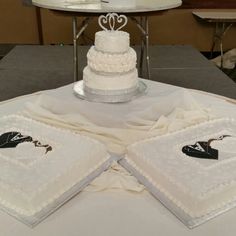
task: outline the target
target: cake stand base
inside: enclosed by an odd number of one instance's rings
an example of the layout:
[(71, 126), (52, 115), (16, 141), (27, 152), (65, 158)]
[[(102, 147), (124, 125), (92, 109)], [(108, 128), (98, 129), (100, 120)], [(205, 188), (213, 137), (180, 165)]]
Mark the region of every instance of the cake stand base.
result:
[(117, 95), (101, 95), (90, 93), (84, 90), (84, 82), (82, 81), (78, 81), (80, 82), (75, 83), (73, 89), (74, 93), (78, 98), (92, 102), (105, 103), (123, 103), (131, 101), (139, 97), (145, 93), (147, 89), (147, 85), (142, 81), (139, 81), (139, 83), (137, 89), (131, 93), (125, 93)]

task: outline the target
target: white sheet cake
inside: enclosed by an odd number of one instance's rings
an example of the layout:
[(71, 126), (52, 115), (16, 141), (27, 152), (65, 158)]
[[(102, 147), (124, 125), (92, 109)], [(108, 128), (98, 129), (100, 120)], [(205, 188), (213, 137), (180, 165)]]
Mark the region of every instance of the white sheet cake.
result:
[(178, 132), (158, 137), (137, 143), (128, 147), (128, 154), (120, 163), (136, 176), (151, 192), (157, 198), (190, 228), (198, 225), (230, 209), (236, 205), (236, 121), (228, 119), (220, 119), (194, 126)]
[(8, 116), (0, 119), (0, 207), (10, 214), (16, 217), (25, 223), (32, 226), (38, 223), (49, 214), (77, 193), (110, 165), (111, 159), (104, 146), (98, 142), (92, 139), (67, 131), (48, 126), (44, 124), (19, 116)]

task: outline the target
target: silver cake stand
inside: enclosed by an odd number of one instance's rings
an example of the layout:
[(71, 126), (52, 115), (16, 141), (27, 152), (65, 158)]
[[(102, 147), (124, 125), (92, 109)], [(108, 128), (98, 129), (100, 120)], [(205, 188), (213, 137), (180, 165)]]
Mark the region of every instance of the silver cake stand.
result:
[(118, 94), (115, 92), (113, 92), (117, 95), (101, 94), (95, 94), (85, 91), (84, 86), (84, 82), (82, 81), (76, 82), (74, 85), (73, 89), (74, 93), (78, 98), (88, 101), (92, 102), (105, 103), (122, 103), (129, 102), (145, 94), (147, 90), (147, 86), (144, 82), (140, 80), (139, 82), (136, 90), (132, 92), (123, 92), (122, 94)]

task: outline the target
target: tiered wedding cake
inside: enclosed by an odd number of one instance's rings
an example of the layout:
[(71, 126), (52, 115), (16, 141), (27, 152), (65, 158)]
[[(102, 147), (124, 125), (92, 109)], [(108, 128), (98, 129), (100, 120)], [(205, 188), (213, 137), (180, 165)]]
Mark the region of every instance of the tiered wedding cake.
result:
[[(137, 56), (135, 51), (130, 46), (130, 38), (128, 33), (119, 30), (127, 24), (127, 18), (123, 15), (119, 16), (114, 13), (110, 13), (106, 16), (99, 16), (99, 24), (104, 30), (96, 33), (95, 38), (95, 46), (91, 47), (87, 55), (88, 63), (83, 72), (84, 90), (90, 94), (105, 95), (119, 95), (131, 93), (136, 91), (138, 87), (138, 73), (136, 67)], [(119, 28), (115, 30), (115, 22), (122, 24)], [(104, 26), (109, 23), (110, 28), (109, 30)]]

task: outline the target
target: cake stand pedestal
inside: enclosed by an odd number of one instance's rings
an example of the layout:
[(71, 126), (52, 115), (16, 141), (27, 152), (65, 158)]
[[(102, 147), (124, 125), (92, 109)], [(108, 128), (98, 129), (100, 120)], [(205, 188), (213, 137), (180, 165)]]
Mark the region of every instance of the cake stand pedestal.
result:
[[(146, 74), (145, 78), (150, 79), (151, 77), (150, 67), (149, 52), (149, 30), (148, 17), (157, 13), (158, 12), (178, 7), (182, 4), (182, 0), (137, 0), (137, 5), (133, 8), (112, 8), (104, 7), (99, 0), (89, 1), (92, 3), (84, 3), (85, 1), (80, 0), (76, 1), (72, 0), (33, 0), (32, 3), (36, 6), (48, 9), (53, 10), (58, 14), (62, 14), (66, 16), (72, 17), (73, 27), (73, 34), (74, 56), (74, 81), (78, 81), (78, 50), (77, 45), (80, 37), (89, 25), (91, 18), (98, 16), (102, 14), (112, 12), (125, 14), (129, 17), (134, 21), (141, 32), (142, 37), (140, 58), (139, 69), (139, 74), (142, 78), (144, 69), (143, 65), (144, 59), (144, 54), (146, 61)], [(78, 28), (77, 21), (77, 17), (84, 17), (84, 19)]]

